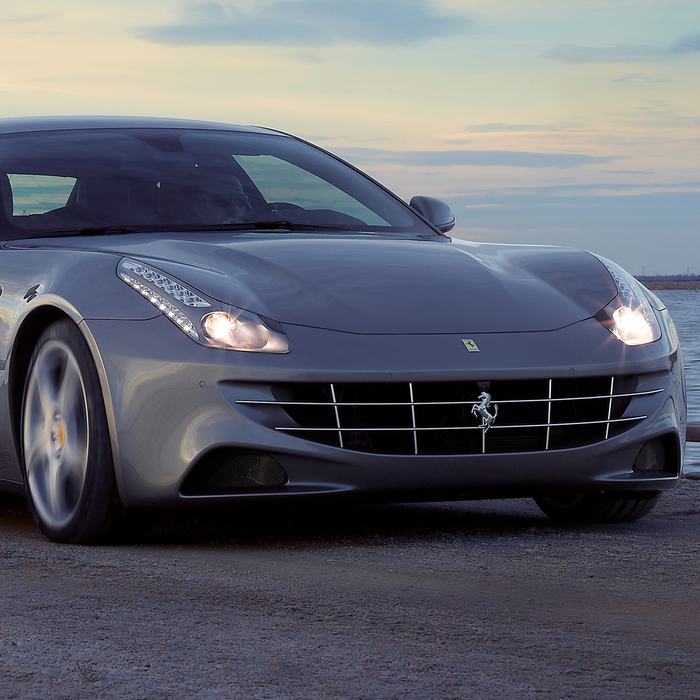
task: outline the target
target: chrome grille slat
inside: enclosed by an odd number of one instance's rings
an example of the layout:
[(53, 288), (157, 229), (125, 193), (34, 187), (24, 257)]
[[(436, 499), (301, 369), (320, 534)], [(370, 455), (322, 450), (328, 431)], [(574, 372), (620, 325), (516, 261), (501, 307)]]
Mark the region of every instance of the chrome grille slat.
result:
[(551, 379), (548, 382), (548, 406), (547, 429), (545, 450), (549, 450), (550, 437), (551, 433), (551, 425), (552, 397), (552, 393), (553, 383)]
[[(254, 405), (299, 406), (313, 406), (322, 407), (345, 406), (367, 407), (412, 406), (471, 406), (476, 401), (420, 402), (416, 401), (400, 402), (353, 402), (349, 403), (332, 401), (326, 402), (285, 401), (269, 400), (246, 400), (242, 399), (236, 401), (237, 404)], [(497, 400), (497, 404), (517, 404), (550, 403), (594, 400), (627, 398), (647, 396), (662, 393), (662, 389), (635, 393), (627, 393), (615, 395), (606, 394), (586, 397), (549, 398), (509, 400)]]
[[(482, 430), (480, 426), (421, 427), (383, 427), (341, 428), (340, 432), (417, 432), (463, 430)], [(570, 423), (540, 423), (536, 424), (492, 425), (490, 430), (519, 429), (563, 427), (571, 425)], [(649, 416), (637, 416), (629, 418), (581, 422), (576, 425), (602, 425), (644, 420)], [(277, 426), (275, 430), (296, 432), (301, 431), (327, 431), (338, 432), (339, 428), (299, 427), (287, 427)]]
[(339, 416), (338, 405), (336, 401), (335, 389), (333, 384), (330, 384), (331, 393), (333, 401), (334, 410), (338, 431), (339, 440), (341, 449), (343, 447), (343, 439), (340, 420)]
[[(648, 382), (642, 391), (639, 376), (599, 377), (448, 382), (421, 382), (282, 384), (266, 388), (273, 398), (238, 399), (236, 403), (269, 411), (266, 423), (271, 428), (310, 441), (347, 450), (381, 454), (412, 455), (457, 455), (529, 452), (559, 450), (602, 442), (620, 434), (647, 418), (648, 408), (634, 410), (635, 402), (662, 393), (663, 389), (649, 388)], [(484, 419), (471, 409), (484, 397), (483, 391), (491, 398), (491, 414), (496, 413), (494, 422)]]
[(611, 376), (610, 392), (610, 396), (608, 408), (608, 423), (606, 427), (606, 432), (605, 439), (607, 440), (609, 437), (609, 429), (610, 425), (609, 422), (612, 414), (615, 378)]
[(411, 402), (412, 424), (413, 429), (414, 433), (414, 454), (419, 454), (418, 449), (417, 434), (416, 427), (416, 419), (414, 399), (413, 390), (413, 384), (409, 382), (409, 389)]

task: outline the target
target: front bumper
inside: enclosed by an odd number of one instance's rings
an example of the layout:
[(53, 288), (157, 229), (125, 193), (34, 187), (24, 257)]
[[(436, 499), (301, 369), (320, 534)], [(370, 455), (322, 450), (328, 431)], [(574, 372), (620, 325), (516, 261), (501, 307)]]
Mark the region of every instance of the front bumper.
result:
[[(679, 348), (672, 325), (666, 323), (662, 339), (646, 347), (626, 348), (593, 319), (552, 332), (482, 335), (366, 336), (300, 327), (287, 327), (293, 350), (285, 356), (217, 350), (198, 346), (163, 317), (146, 321), (87, 321), (83, 324), (100, 372), (110, 426), (120, 496), (127, 507), (171, 506), (244, 500), (334, 497), (389, 500), (424, 500), (527, 496), (553, 492), (646, 491), (672, 488), (679, 478), (685, 435), (685, 392)], [(316, 442), (278, 428), (278, 408), (239, 401), (271, 400), (276, 386), (311, 383), (359, 383), (494, 382), (524, 379), (558, 379), (638, 375), (641, 387), (655, 392), (633, 401), (628, 410), (644, 417), (623, 432), (590, 444), (571, 448), (485, 454), (376, 454)], [(182, 488), (189, 474), (211, 451), (228, 449), (270, 455), (288, 476), (284, 485), (240, 488), (209, 495), (183, 495)], [(643, 446), (660, 439), (670, 452), (663, 471), (633, 469)], [(467, 353), (463, 339), (472, 339), (481, 351)]]

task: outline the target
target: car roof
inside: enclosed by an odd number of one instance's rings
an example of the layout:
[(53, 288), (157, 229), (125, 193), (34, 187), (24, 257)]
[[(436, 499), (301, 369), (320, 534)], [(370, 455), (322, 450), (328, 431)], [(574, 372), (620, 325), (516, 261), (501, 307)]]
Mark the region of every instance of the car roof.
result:
[(289, 136), (276, 130), (260, 127), (236, 125), (217, 122), (170, 118), (114, 116), (40, 116), (36, 117), (8, 118), (0, 119), (0, 134), (6, 134), (45, 131), (53, 131), (83, 129), (136, 128), (148, 128), (161, 129), (165, 128), (186, 129), (199, 129), (273, 134)]

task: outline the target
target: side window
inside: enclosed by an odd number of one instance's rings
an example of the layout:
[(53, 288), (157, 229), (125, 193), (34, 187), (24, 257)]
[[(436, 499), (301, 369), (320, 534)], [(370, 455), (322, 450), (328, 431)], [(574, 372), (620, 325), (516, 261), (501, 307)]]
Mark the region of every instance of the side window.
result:
[(65, 206), (76, 181), (75, 178), (44, 175), (22, 174), (7, 174), (11, 186), (13, 202), (13, 216), (28, 216), (34, 214), (42, 214)]
[(308, 210), (331, 210), (352, 216), (369, 225), (387, 226), (386, 221), (345, 192), (323, 179), (293, 164), (270, 155), (254, 156), (235, 155), (235, 159), (253, 182), (267, 202), (283, 202), (293, 204)]

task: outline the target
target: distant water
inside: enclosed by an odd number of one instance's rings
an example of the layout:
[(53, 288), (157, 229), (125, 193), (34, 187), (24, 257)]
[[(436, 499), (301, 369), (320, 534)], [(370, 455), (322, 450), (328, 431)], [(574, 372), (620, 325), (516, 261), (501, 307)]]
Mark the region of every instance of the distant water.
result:
[[(670, 312), (679, 335), (683, 357), (688, 395), (688, 424), (700, 425), (700, 291), (688, 290), (660, 290), (654, 292), (666, 305)], [(687, 472), (700, 471), (700, 443), (687, 443), (684, 468)]]

